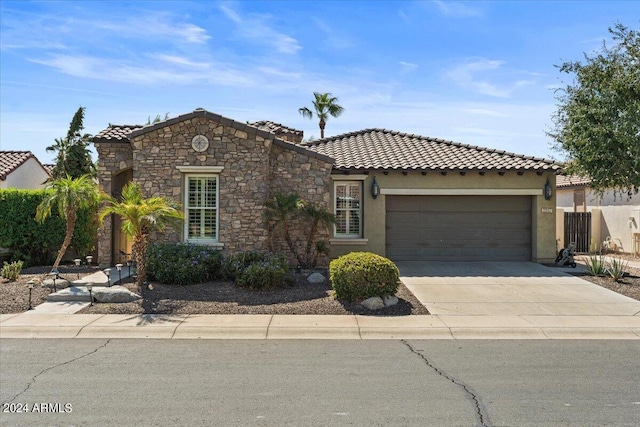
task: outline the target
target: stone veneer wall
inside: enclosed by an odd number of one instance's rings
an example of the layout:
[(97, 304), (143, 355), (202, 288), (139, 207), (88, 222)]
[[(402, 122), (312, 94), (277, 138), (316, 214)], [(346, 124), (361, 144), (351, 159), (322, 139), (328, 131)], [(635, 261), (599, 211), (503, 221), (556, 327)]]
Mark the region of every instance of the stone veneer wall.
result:
[[(176, 166), (221, 166), (225, 168), (219, 175), (219, 199), (218, 203), (219, 225), (218, 241), (224, 244), (224, 250), (231, 252), (248, 249), (265, 250), (267, 237), (266, 226), (262, 217), (262, 203), (268, 195), (268, 154), (272, 141), (259, 136), (249, 128), (245, 132), (203, 117), (195, 117), (133, 137), (131, 142), (135, 164), (134, 181), (141, 183), (145, 197), (160, 196), (171, 199), (183, 205), (184, 177)], [(178, 242), (183, 240), (183, 230), (168, 229), (154, 240), (165, 242)], [(194, 151), (191, 146), (191, 139), (198, 134), (206, 135), (210, 143), (207, 151), (200, 153)]]
[[(219, 175), (219, 199), (218, 204), (219, 228), (218, 241), (224, 245), (223, 250), (229, 254), (245, 250), (266, 251), (272, 249), (288, 254), (289, 248), (279, 239), (273, 240), (270, 246), (268, 227), (263, 218), (264, 202), (278, 192), (286, 193), (295, 191), (304, 199), (329, 209), (330, 199), (330, 175), (332, 163), (317, 158), (316, 154), (296, 146), (286, 147), (282, 141), (276, 143), (266, 133), (248, 126), (239, 129), (230, 122), (212, 120), (205, 117), (194, 117), (155, 129), (131, 138), (131, 143), (96, 143), (99, 156), (99, 180), (101, 188), (108, 193), (112, 193), (112, 175), (133, 166), (133, 180), (141, 185), (144, 197), (162, 196), (184, 205), (184, 175), (176, 166), (216, 166), (225, 168)], [(111, 223), (107, 220), (100, 231), (99, 254), (101, 264), (111, 263)], [(168, 229), (164, 232), (151, 236), (153, 241), (166, 242), (183, 242), (183, 229)], [(209, 149), (201, 153), (193, 151), (190, 140), (197, 134), (204, 134), (209, 140)], [(329, 233), (323, 230), (320, 236), (328, 239)]]
[[(330, 176), (333, 164), (323, 159), (316, 158), (312, 152), (298, 152), (287, 149), (279, 145), (274, 144), (272, 148), (270, 171), (271, 175), (269, 192), (271, 198), (277, 193), (287, 194), (295, 193), (307, 201), (331, 211), (330, 202), (331, 181)], [(270, 240), (270, 249), (276, 252), (289, 253), (290, 251), (284, 239), (278, 235), (273, 235)], [(331, 235), (331, 230), (325, 229), (320, 229), (317, 237), (328, 241)], [(304, 229), (300, 228), (301, 233), (294, 233), (292, 237), (306, 243)], [(323, 257), (319, 259), (319, 265), (328, 265), (328, 258)], [(294, 261), (293, 255), (289, 254), (290, 261)]]
[[(120, 142), (108, 143), (94, 143), (98, 154), (98, 166), (97, 170), (99, 187), (105, 193), (111, 195), (113, 190), (112, 185), (114, 175), (133, 167), (133, 159), (131, 146), (127, 143)], [(103, 266), (112, 265), (112, 221), (110, 217), (106, 217), (104, 222), (98, 229), (98, 263)]]

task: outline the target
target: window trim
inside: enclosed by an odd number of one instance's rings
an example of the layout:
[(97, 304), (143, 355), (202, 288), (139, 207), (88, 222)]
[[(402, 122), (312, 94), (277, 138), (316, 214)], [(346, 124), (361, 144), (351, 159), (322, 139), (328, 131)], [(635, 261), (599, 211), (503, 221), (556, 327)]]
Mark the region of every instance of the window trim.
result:
[(337, 187), (341, 185), (358, 185), (360, 193), (359, 216), (359, 234), (338, 234), (336, 224), (333, 227), (333, 239), (346, 240), (363, 240), (363, 228), (364, 224), (363, 217), (364, 204), (363, 189), (364, 185), (362, 180), (346, 180), (341, 179), (337, 180), (334, 180), (333, 207), (333, 213), (337, 216), (338, 207), (337, 206), (338, 202), (337, 191)]
[[(184, 226), (184, 241), (188, 243), (209, 245), (216, 246), (220, 246), (219, 239), (219, 226), (220, 218), (219, 199), (220, 175), (215, 173), (204, 173), (204, 171), (199, 173), (184, 173), (184, 202), (183, 209), (185, 217)], [(189, 238), (189, 214), (188, 216), (189, 208), (189, 178), (216, 178), (216, 203), (215, 210), (216, 214), (215, 229), (215, 239), (207, 238)]]

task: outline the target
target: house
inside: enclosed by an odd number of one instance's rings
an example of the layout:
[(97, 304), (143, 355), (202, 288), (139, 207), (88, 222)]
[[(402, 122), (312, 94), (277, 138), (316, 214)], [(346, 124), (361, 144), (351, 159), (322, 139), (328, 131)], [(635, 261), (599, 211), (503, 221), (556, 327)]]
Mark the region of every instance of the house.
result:
[(591, 178), (571, 175), (558, 175), (556, 179), (557, 195), (557, 239), (565, 246), (571, 241), (583, 242), (579, 250), (586, 252), (590, 250), (597, 251), (603, 249), (607, 249), (625, 252), (634, 252), (633, 241), (640, 239), (640, 194), (636, 194), (630, 197), (624, 194), (615, 194), (610, 190), (599, 194), (590, 187)]
[[(437, 139), (379, 129), (370, 129), (302, 144), (302, 133), (271, 122), (241, 123), (201, 109), (148, 126), (111, 126), (95, 136), (94, 141), (98, 154), (98, 179), (102, 190), (117, 196), (126, 182), (138, 182), (147, 196), (164, 196), (182, 204), (186, 218), (182, 229), (169, 231), (157, 236), (159, 241), (200, 243), (215, 246), (227, 251), (285, 249), (283, 242), (272, 236), (262, 215), (265, 201), (277, 193), (295, 192), (305, 199), (335, 213), (338, 222), (326, 237), (331, 241), (331, 258), (352, 251), (371, 251), (397, 260), (530, 260), (547, 263), (555, 258), (555, 175), (560, 166), (550, 161)], [(113, 263), (128, 248), (119, 231), (118, 218), (111, 218), (101, 227), (98, 252), (101, 264)]]
[(40, 162), (32, 152), (28, 151), (0, 151), (0, 189), (16, 188), (21, 189), (39, 189), (44, 188), (44, 183), (52, 177), (49, 172)]

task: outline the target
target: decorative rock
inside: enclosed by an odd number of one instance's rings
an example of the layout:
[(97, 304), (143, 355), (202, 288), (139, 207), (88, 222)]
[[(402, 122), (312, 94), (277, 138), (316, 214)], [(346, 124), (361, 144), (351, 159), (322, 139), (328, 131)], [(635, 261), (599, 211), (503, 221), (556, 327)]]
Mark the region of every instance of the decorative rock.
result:
[(92, 292), (93, 297), (97, 302), (106, 303), (125, 303), (135, 301), (142, 297), (130, 291), (126, 288), (122, 286), (113, 286), (111, 287), (93, 287)]
[(324, 283), (326, 279), (323, 275), (317, 272), (313, 273), (306, 278), (309, 283), (316, 284)]
[[(62, 289), (67, 288), (71, 285), (69, 281), (65, 279), (60, 278), (55, 280), (55, 288), (58, 289)], [(43, 287), (54, 288), (54, 284), (53, 279), (46, 279), (42, 281), (42, 285)]]
[(377, 310), (385, 307), (385, 305), (381, 297), (371, 297), (361, 302), (362, 305), (366, 308), (370, 310)]
[(399, 301), (397, 297), (393, 295), (387, 295), (383, 297), (383, 301), (386, 308), (387, 307), (392, 306), (398, 304)]

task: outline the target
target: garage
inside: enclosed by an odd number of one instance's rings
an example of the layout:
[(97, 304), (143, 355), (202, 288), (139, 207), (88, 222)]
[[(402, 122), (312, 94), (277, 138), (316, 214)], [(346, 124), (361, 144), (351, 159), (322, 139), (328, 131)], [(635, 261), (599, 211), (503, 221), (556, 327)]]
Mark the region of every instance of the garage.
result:
[(394, 261), (494, 261), (498, 260), (511, 261), (531, 261), (532, 235), (531, 196), (488, 196), (484, 195), (444, 196), (390, 196), (386, 197), (386, 255)]

